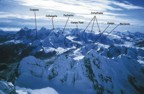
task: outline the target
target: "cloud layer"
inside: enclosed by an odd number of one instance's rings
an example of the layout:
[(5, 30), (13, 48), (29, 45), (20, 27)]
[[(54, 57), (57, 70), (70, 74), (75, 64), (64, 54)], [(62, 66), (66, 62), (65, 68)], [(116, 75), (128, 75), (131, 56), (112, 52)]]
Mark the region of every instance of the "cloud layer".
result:
[[(15, 24), (20, 27), (26, 23), (27, 25), (25, 26), (31, 26), (33, 25), (32, 22), (34, 18), (33, 13), (29, 11), (29, 8), (39, 8), (40, 10), (37, 14), (37, 18), (39, 22), (39, 26), (45, 25), (46, 22), (51, 20), (45, 18), (46, 13), (47, 14), (54, 14), (58, 15), (58, 18), (54, 19), (58, 22), (56, 23), (61, 25), (65, 23), (66, 18), (63, 17), (63, 14), (67, 13), (71, 13), (75, 15), (75, 17), (71, 18), (71, 22), (72, 20), (79, 21), (77, 20), (84, 21), (86, 25), (94, 15), (90, 15), (91, 11), (100, 11), (104, 12), (104, 15), (97, 15), (97, 19), (98, 18), (100, 23), (105, 23), (109, 21), (118, 23), (121, 22), (129, 22), (135, 25), (142, 23), (142, 20), (137, 18), (133, 19), (135, 18), (132, 19), (131, 15), (127, 12), (125, 11), (131, 11), (144, 10), (144, 7), (142, 6), (135, 5), (127, 1), (120, 2), (115, 0), (34, 0), (13, 0), (14, 3), (15, 1), (16, 6), (19, 6), (19, 8), (16, 8), (14, 7), (17, 12), (18, 10), (18, 13), (16, 13), (0, 11), (0, 23), (2, 24), (0, 27), (1, 27), (9, 23), (9, 24), (13, 23), (12, 22), (18, 23), (20, 24)], [(24, 8), (25, 11), (21, 11), (21, 8)], [(24, 21), (22, 22), (17, 22), (19, 21)], [(27, 12), (26, 10), (27, 8)], [(21, 6), (23, 7), (20, 7)]]

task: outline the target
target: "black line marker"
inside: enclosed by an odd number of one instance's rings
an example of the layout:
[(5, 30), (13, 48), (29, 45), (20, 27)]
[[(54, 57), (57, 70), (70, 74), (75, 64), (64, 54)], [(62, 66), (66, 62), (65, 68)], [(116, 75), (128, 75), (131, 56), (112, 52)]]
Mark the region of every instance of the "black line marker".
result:
[(36, 12), (34, 11), (35, 20), (35, 24), (36, 34), (36, 39), (38, 39), (37, 28), (37, 23), (36, 16)]
[(93, 17), (84, 30), (84, 32), (85, 32), (87, 28), (88, 28), (92, 21), (93, 21), (94, 17)]
[(96, 41), (101, 38), (102, 34), (109, 28), (110, 24), (108, 24), (108, 26), (102, 31), (104, 32), (101, 32), (97, 39), (96, 40)]
[(53, 29), (54, 31), (54, 27), (53, 16), (52, 18), (52, 23)]
[(114, 31), (119, 25), (120, 24), (116, 25), (117, 26), (113, 28), (108, 34), (108, 35)]
[(98, 21), (96, 15), (95, 18), (96, 16), (96, 21), (99, 32), (101, 32)]
[[(130, 25), (130, 23), (121, 23), (117, 25), (104, 37), (106, 37), (115, 30), (118, 26), (123, 25)], [(114, 23), (110, 23), (108, 24), (112, 24)]]
[(46, 15), (46, 17), (50, 17), (51, 18), (52, 26), (52, 30), (56, 29), (55, 28), (54, 23), (54, 17), (57, 17), (57, 15)]
[(91, 31), (92, 33), (93, 29), (95, 23), (96, 17), (94, 16), (92, 27)]
[(69, 15), (65, 25), (62, 33), (64, 32), (66, 27), (70, 17)]
[(104, 37), (110, 36), (108, 35), (113, 32), (120, 24), (117, 25), (105, 36)]
[(36, 35), (36, 39), (38, 39), (37, 28), (37, 22), (36, 15), (36, 11), (39, 11), (39, 9), (31, 9), (29, 10), (34, 12), (35, 22)]

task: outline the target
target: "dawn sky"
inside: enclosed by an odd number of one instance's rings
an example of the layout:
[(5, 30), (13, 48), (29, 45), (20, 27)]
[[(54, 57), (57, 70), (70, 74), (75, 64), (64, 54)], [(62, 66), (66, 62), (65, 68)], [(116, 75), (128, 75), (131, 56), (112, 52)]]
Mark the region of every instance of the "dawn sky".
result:
[[(55, 27), (63, 28), (64, 25), (67, 19), (67, 17), (63, 17), (63, 14), (74, 14), (74, 17), (71, 17), (67, 26), (67, 28), (75, 28), (75, 25), (74, 25), (69, 22), (74, 21), (82, 21), (85, 23), (78, 26), (83, 29), (85, 28), (85, 27), (92, 18), (95, 15), (91, 15), (91, 12), (94, 11), (102, 12), (105, 14), (101, 15), (97, 15), (98, 21), (100, 24), (101, 29), (103, 29), (106, 27), (106, 23), (109, 22), (114, 22), (117, 24), (121, 22), (126, 22), (131, 24), (131, 26), (123, 26), (116, 29), (120, 31), (120, 30), (125, 31), (123, 30), (138, 31), (143, 32), (144, 28), (144, 22), (143, 24), (144, 18), (144, 1), (142, 0), (0, 0), (0, 29), (13, 31), (24, 27), (33, 28), (34, 28), (34, 16), (33, 12), (29, 11), (30, 8), (38, 8), (40, 12), (37, 12), (37, 16), (38, 28), (45, 27), (49, 29), (53, 28), (52, 27), (51, 23), (51, 19), (45, 17), (46, 14), (51, 15), (57, 15), (58, 17), (54, 19)], [(97, 31), (97, 28), (95, 24), (95, 31)]]

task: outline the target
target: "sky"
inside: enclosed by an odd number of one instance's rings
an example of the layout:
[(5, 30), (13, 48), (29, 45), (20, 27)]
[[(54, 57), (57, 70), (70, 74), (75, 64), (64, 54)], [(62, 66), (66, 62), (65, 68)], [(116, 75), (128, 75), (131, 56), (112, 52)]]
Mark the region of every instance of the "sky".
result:
[[(53, 19), (54, 20), (54, 24), (55, 28), (63, 28), (68, 18), (63, 16), (65, 14), (73, 14), (74, 16), (69, 18), (69, 20), (66, 28), (75, 28), (76, 26), (75, 24), (71, 24), (72, 21), (81, 21), (85, 23), (83, 24), (78, 24), (78, 27), (84, 30), (88, 23), (95, 15), (92, 15), (91, 12), (103, 12), (103, 15), (97, 14), (96, 16), (101, 30), (104, 30), (107, 25), (106, 23), (109, 22), (114, 22), (115, 24), (124, 23), (129, 23), (132, 25), (128, 26), (120, 26), (115, 30), (120, 31), (125, 31), (140, 32), (144, 32), (144, 22), (143, 24), (144, 19), (143, 14), (144, 16), (144, 0), (0, 0), (0, 29), (8, 31), (16, 31), (22, 28), (26, 27), (30, 28), (34, 28), (34, 13), (29, 9), (32, 8), (36, 8), (40, 10), (36, 13), (37, 15), (37, 23), (39, 30), (41, 27), (45, 27), (51, 30), (52, 26), (51, 22), (52, 22), (51, 18), (48, 18), (44, 16), (47, 15), (56, 15), (58, 16)], [(98, 31), (97, 25), (95, 23), (94, 27), (94, 31)], [(116, 26), (112, 25), (108, 30), (110, 30)], [(87, 29), (91, 29), (91, 25), (90, 27)]]

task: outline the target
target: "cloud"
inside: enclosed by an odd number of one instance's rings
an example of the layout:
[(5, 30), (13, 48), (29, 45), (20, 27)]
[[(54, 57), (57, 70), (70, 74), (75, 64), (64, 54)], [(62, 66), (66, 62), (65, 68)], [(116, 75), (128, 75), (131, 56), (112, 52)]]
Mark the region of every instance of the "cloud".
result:
[(112, 3), (107, 0), (103, 1), (101, 0), (97, 0), (97, 2), (93, 3), (94, 2), (85, 1), (69, 0), (69, 2), (65, 0), (66, 1), (62, 1), (58, 0), (57, 1), (53, 0), (35, 0), (37, 1), (29, 0), (23, 0), (23, 1), (22, 5), (34, 7), (37, 7), (47, 9), (59, 10), (62, 11), (76, 13), (88, 13), (92, 10), (102, 11), (111, 10), (122, 10), (119, 8), (113, 8), (113, 7), (109, 5)]
[[(1, 14), (0, 17), (1, 18), (9, 18), (7, 19), (11, 18), (15, 18), (27, 20), (32, 19), (34, 19), (34, 16), (25, 15), (19, 14), (14, 14), (10, 13), (12, 14), (3, 12), (1, 13), (0, 14)], [(37, 19), (42, 19), (46, 16), (37, 16)]]
[(125, 3), (117, 2), (113, 2), (111, 3), (122, 8), (131, 10), (136, 9), (144, 9), (144, 7), (134, 5), (126, 1), (123, 2)]
[[(24, 9), (24, 11), (21, 11), (21, 7), (17, 8), (18, 12), (16, 13), (12, 13), (6, 12), (8, 13), (2, 12), (0, 12), (0, 19), (7, 19), (5, 23), (8, 23), (13, 25), (13, 22), (17, 27), (19, 24), (19, 27), (25, 26), (29, 26), (28, 25), (32, 27), (34, 26), (34, 17), (33, 12), (29, 11), (29, 8), (39, 8), (40, 10), (37, 14), (37, 18), (38, 26), (44, 26), (51, 25), (51, 19), (44, 16), (47, 14), (57, 14), (58, 16), (58, 17), (54, 19), (55, 25), (57, 26), (61, 25), (62, 26), (64, 25), (66, 20), (67, 20), (67, 17), (63, 17), (63, 12), (64, 14), (71, 13), (75, 15), (75, 16), (70, 18), (69, 22), (74, 21), (79, 21), (79, 20), (84, 22), (84, 25), (88, 25), (86, 24), (91, 20), (94, 15), (90, 15), (91, 11), (100, 11), (104, 12), (104, 15), (97, 15), (98, 21), (101, 23), (114, 22), (118, 23), (121, 22), (140, 23), (142, 22), (137, 19), (130, 19), (128, 14), (125, 11), (125, 9), (133, 10), (134, 9), (143, 9), (143, 7), (134, 5), (126, 1), (122, 2), (120, 2), (112, 0), (34, 0), (12, 0), (17, 2), (18, 6), (22, 6)], [(4, 23), (4, 20), (1, 20), (0, 22)], [(70, 26), (70, 23), (69, 24)]]
[(108, 10), (115, 11), (119, 11), (123, 9), (113, 7), (111, 6), (112, 2), (108, 0), (101, 0), (91, 1), (75, 0), (64, 1), (58, 0), (35, 0), (37, 1), (29, 0), (24, 0), (19, 4), (25, 5), (23, 6), (33, 7), (45, 9), (49, 10), (49, 8), (52, 12), (52, 9), (55, 13), (63, 15), (60, 13), (72, 13), (76, 15), (77, 17), (80, 16), (84, 18), (84, 19), (88, 17), (89, 16), (85, 16), (86, 14), (90, 15), (91, 11), (100, 11), (105, 12), (105, 15), (120, 16), (127, 16), (124, 14), (118, 14), (110, 12), (108, 12)]
[(19, 31), (20, 29), (21, 28), (13, 27), (14, 28), (10, 27), (0, 27), (1, 30), (6, 31)]

